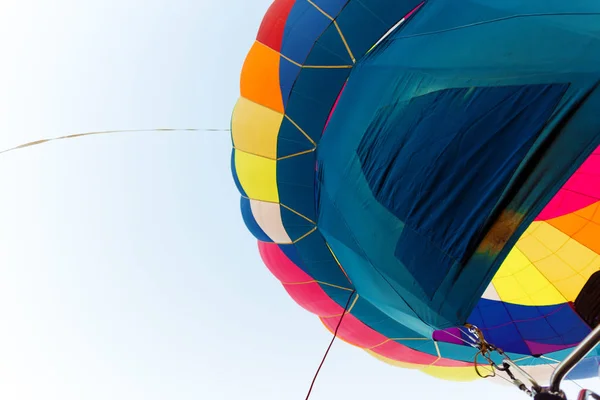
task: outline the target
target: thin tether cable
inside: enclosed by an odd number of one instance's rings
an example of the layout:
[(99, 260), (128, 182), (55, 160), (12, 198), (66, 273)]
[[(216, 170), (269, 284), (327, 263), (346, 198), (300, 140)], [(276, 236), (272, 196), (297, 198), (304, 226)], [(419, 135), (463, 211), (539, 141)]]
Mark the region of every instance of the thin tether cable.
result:
[(338, 331), (350, 305), (351, 300), (356, 292), (357, 291), (353, 290), (350, 295), (345, 306), (344, 311), (340, 318), (336, 327), (332, 338), (317, 369), (310, 386), (307, 394), (305, 400), (309, 400), (315, 383), (318, 376), (323, 365), (334, 342), (337, 336)]
[(145, 132), (219, 132), (230, 132), (230, 129), (206, 128), (156, 128), (154, 129), (140, 129), (118, 130), (96, 131), (93, 132), (79, 133), (67, 135), (44, 139), (29, 142), (10, 148), (0, 151), (1, 154), (25, 148), (47, 143), (53, 141), (78, 138), (87, 136), (120, 133)]

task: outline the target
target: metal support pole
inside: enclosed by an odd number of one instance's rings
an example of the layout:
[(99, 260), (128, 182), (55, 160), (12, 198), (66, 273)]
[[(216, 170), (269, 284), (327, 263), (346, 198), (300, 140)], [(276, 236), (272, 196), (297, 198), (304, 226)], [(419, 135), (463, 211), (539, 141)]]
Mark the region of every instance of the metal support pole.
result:
[(600, 325), (599, 325), (584, 339), (583, 339), (577, 347), (559, 364), (551, 376), (549, 388), (551, 392), (558, 393), (560, 390), (560, 386), (563, 380), (567, 375), (589, 352), (593, 350), (595, 346), (599, 344), (600, 340)]
[(590, 397), (596, 400), (600, 400), (600, 396), (599, 396), (595, 393), (589, 390), (584, 389), (580, 391), (578, 398), (578, 400), (586, 400), (590, 398)]

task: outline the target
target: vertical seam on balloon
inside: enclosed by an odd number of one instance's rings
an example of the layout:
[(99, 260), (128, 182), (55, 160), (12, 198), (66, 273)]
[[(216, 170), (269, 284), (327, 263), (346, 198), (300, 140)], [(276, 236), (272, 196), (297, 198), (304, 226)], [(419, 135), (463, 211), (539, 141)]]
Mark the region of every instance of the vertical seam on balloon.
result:
[(339, 25), (335, 19), (333, 23), (336, 28), (345, 47), (353, 63), (356, 63), (356, 60), (350, 47)]
[(443, 358), (440, 356), (439, 355), (437, 359), (436, 359), (430, 364), (424, 367), (423, 369), (426, 369), (430, 367), (436, 367), (437, 362), (438, 362)]
[(346, 312), (346, 314), (350, 314), (353, 308), (357, 302), (360, 296), (355, 292), (355, 297), (350, 306)]
[(330, 252), (334, 259), (336, 263), (346, 277), (351, 284), (352, 282), (345, 270), (341, 264), (339, 260), (335, 254), (326, 239), (325, 242), (325, 243)]
[(329, 19), (333, 21), (335, 19), (327, 13), (317, 5), (311, 0), (307, 0), (307, 2), (313, 6), (315, 8), (321, 13)]
[(307, 0), (309, 4), (313, 6), (320, 12), (325, 16), (332, 21), (343, 43), (353, 63), (353, 64), (357, 62), (342, 31), (337, 22), (333, 17), (328, 14), (318, 6), (311, 0)]
[(293, 119), (286, 114), (283, 116), (298, 129), (313, 145), (316, 149), (317, 145), (316, 142), (296, 123)]
[(438, 344), (437, 341), (434, 340), (433, 342), (437, 353), (437, 356), (440, 358), (442, 358), (441, 352)]

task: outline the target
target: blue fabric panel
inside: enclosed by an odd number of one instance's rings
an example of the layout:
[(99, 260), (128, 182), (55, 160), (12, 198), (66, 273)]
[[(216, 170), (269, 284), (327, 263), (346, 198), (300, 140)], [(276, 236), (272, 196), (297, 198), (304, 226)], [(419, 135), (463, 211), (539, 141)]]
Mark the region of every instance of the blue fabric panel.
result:
[(315, 44), (306, 60), (305, 65), (329, 66), (344, 65), (352, 65), (353, 63), (338, 31), (334, 24), (330, 24)]
[(477, 352), (476, 349), (468, 345), (460, 345), (442, 342), (437, 342), (442, 357), (462, 361), (469, 362), (473, 362), (475, 356)]
[(277, 157), (283, 157), (292, 155), (301, 152), (313, 149), (314, 145), (285, 117), (282, 122), (277, 140)]
[(323, 129), (335, 101), (350, 71), (349, 69), (318, 69), (304, 68), (298, 76), (291, 96), (286, 108), (286, 114), (295, 122), (317, 143), (320, 141)]
[[(481, 232), (489, 215), (519, 164), (526, 154), (565, 91), (566, 85), (532, 85), (449, 89), (434, 92), (382, 108), (379, 114), (374, 118), (357, 151), (363, 165), (363, 171), (378, 201), (421, 235), (422, 239), (432, 242), (447, 254), (462, 262), (468, 257), (471, 243), (481, 240)], [(432, 264), (423, 266), (422, 276), (447, 273), (448, 269)]]
[(321, 212), (318, 217), (319, 225), (323, 232), (334, 232), (336, 240), (341, 242), (349, 249), (363, 258), (367, 257), (358, 243), (356, 238), (352, 231), (347, 227), (348, 223), (333, 202), (326, 191), (322, 193), (320, 190), (319, 205)]
[(307, 56), (318, 38), (325, 29), (332, 22), (328, 18), (307, 1), (299, 1), (294, 4), (289, 14), (284, 31), (281, 50), (281, 53), (294, 61), (303, 65)]
[(423, 0), (403, 0), (399, 1), (381, 0), (370, 0), (368, 1), (357, 1), (360, 3), (372, 14), (377, 16), (389, 28), (395, 24), (420, 4), (427, 1)]
[(397, 0), (393, 1), (385, 0), (373, 0), (369, 1), (350, 1), (337, 18), (337, 21), (353, 53), (357, 59), (367, 52), (385, 33), (407, 14), (423, 1), (421, 0)]
[[(414, 350), (435, 356), (437, 356), (437, 351), (435, 343), (433, 340), (425, 340), (423, 341), (419, 340), (417, 341), (395, 340), (395, 342), (405, 346), (409, 347)], [(406, 345), (411, 342), (409, 346)]]
[(281, 215), (284, 227), (286, 231), (292, 240), (293, 241), (297, 240), (306, 234), (316, 226), (305, 219), (290, 211), (284, 207), (280, 207)]
[(294, 244), (282, 245), (284, 244), (278, 244), (278, 246), (282, 252), (286, 255), (286, 257), (290, 260), (304, 272), (312, 277), (308, 270), (304, 264), (296, 247)]
[(277, 180), (280, 202), (291, 208), (297, 212), (314, 221), (316, 220), (316, 216), (314, 200), (314, 191), (315, 152), (300, 155), (277, 161)]
[(235, 149), (232, 149), (230, 161), (230, 167), (232, 174), (234, 182), (237, 188), (241, 195), (241, 196), (248, 197), (240, 182), (238, 177), (237, 174), (235, 166)]
[[(390, 318), (375, 307), (364, 298), (360, 296), (350, 313), (366, 325), (372, 329), (389, 338), (418, 338), (423, 336), (405, 326)], [(411, 341), (405, 341), (404, 345), (411, 347)]]
[(505, 306), (503, 302), (493, 301), (482, 298), (469, 318), (468, 322), (480, 328), (482, 331), (487, 341), (507, 352), (511, 352), (526, 355), (531, 355), (531, 351), (523, 339), (517, 327), (513, 322), (513, 319)]
[(294, 244), (302, 261), (305, 271), (316, 280), (347, 288), (353, 287), (334, 259), (329, 250), (324, 239), (320, 233), (316, 231)]
[[(344, 308), (349, 297), (352, 292), (348, 290), (343, 289), (334, 287), (328, 285), (320, 284), (321, 289), (334, 301), (343, 309)], [(356, 294), (354, 294), (350, 304), (354, 301)]]
[[(392, 319), (380, 311), (362, 297), (359, 297), (351, 311), (351, 314), (372, 329), (389, 338), (395, 338), (395, 341), (407, 347), (433, 355), (437, 355), (437, 351), (432, 340), (413, 340), (422, 336), (414, 331)], [(463, 346), (438, 342), (439, 347), (443, 357), (456, 359), (463, 361), (472, 362), (476, 350), (469, 346)], [(402, 338), (410, 340), (401, 340)]]
[(383, 314), (387, 315), (390, 319), (402, 324), (422, 337), (431, 337), (432, 331), (430, 327), (424, 326), (422, 321), (415, 313), (414, 309), (409, 306), (398, 293), (398, 287), (390, 284), (386, 276), (373, 270), (370, 265), (369, 261), (357, 254), (340, 242), (333, 236), (324, 231), (323, 234), (347, 273), (350, 276), (355, 288), (361, 296), (379, 309)]
[(436, 291), (454, 264), (454, 260), (443, 251), (415, 231), (410, 227), (406, 226), (397, 242), (395, 250), (395, 255), (409, 271), (430, 299), (433, 298)]
[(487, 341), (506, 351), (522, 354), (535, 355), (526, 341), (554, 346), (573, 345), (582, 340), (590, 331), (589, 327), (580, 319), (568, 304), (564, 304), (548, 306), (526, 306), (485, 299), (481, 299), (477, 306), (467, 321), (477, 326), (483, 331)]
[[(506, 35), (523, 37), (523, 42), (518, 44), (515, 48), (524, 48), (529, 47), (523, 45), (525, 41), (535, 42), (538, 38), (523, 34), (524, 30), (539, 31), (539, 23), (545, 24), (549, 21), (562, 21), (561, 28), (567, 32), (561, 32), (561, 37), (554, 36), (546, 39), (555, 39), (561, 44), (563, 33), (568, 35), (571, 31), (578, 34), (597, 28), (597, 19), (592, 14), (600, 12), (600, 5), (592, 0), (579, 0), (566, 2), (562, 0), (532, 0), (525, 2), (521, 0), (470, 0), (462, 2), (461, 7), (457, 7), (455, 1), (449, 0), (426, 1), (418, 21), (405, 26), (398, 37), (405, 37), (428, 32), (442, 31), (462, 26), (475, 25), (483, 21), (499, 20), (497, 26), (504, 24), (510, 24), (510, 29), (505, 25), (502, 29)], [(506, 19), (506, 15), (528, 15), (538, 14), (538, 18), (520, 19), (520, 21), (512, 21)], [(489, 40), (489, 31), (496, 29), (489, 24), (485, 27), (486, 35), (483, 39)], [(518, 28), (512, 29), (513, 22), (517, 23)], [(546, 49), (553, 53), (553, 49)], [(458, 34), (465, 35), (464, 31)], [(576, 12), (582, 14), (577, 16)], [(538, 42), (543, 44), (544, 40)], [(441, 14), (445, 18), (440, 18)]]
[(279, 76), (280, 86), (283, 102), (284, 107), (286, 107), (293, 87), (296, 80), (302, 68), (296, 65), (284, 58), (280, 56)]
[[(524, 339), (540, 343), (554, 345), (572, 345), (578, 343), (590, 332), (590, 328), (584, 323), (568, 304), (553, 306), (544, 306), (532, 307), (510, 304), (506, 305), (513, 318), (521, 334)], [(545, 318), (539, 319), (540, 313)]]
[[(348, 176), (340, 175), (339, 170), (329, 167), (319, 170), (325, 172), (319, 179), (319, 229), (327, 239), (338, 258), (362, 296), (390, 318), (415, 330), (414, 325), (420, 325), (416, 331), (425, 336), (430, 337), (431, 329), (423, 324), (415, 315), (415, 311), (424, 295), (421, 295), (418, 286), (413, 284), (414, 280), (394, 255), (395, 244), (403, 229), (403, 224), (376, 202), (372, 200), (372, 194), (365, 182), (360, 179), (360, 166), (357, 162), (352, 168), (352, 173)], [(337, 151), (343, 154), (344, 142), (336, 142)], [(423, 316), (429, 315), (427, 309), (419, 308)], [(330, 154), (328, 148), (320, 148), (325, 155)], [(414, 301), (411, 307), (407, 306), (406, 299)], [(411, 291), (419, 292), (414, 297)]]
[(246, 226), (250, 232), (254, 235), (254, 237), (260, 241), (267, 242), (273, 242), (257, 223), (252, 213), (251, 208), (250, 200), (244, 197), (240, 197), (240, 205), (242, 216)]
[(335, 17), (350, 0), (313, 0), (316, 5), (331, 17)]
[(598, 377), (599, 375), (600, 357), (596, 356), (594, 357), (587, 358), (579, 362), (573, 370), (571, 370), (567, 376), (567, 379), (571, 380), (588, 379), (586, 378)]
[(373, 0), (371, 1), (350, 1), (346, 6), (337, 19), (338, 24), (355, 57), (358, 59), (363, 55), (391, 28), (407, 14), (414, 9), (417, 5), (421, 4), (422, 0), (398, 0), (394, 1), (384, 0)]
[[(351, 1), (340, 14), (337, 19), (338, 24), (349, 46), (355, 57), (359, 57), (363, 54), (382, 36), (393, 26), (395, 22), (388, 26), (384, 24), (378, 16), (369, 12), (362, 2), (356, 1)], [(401, 15), (398, 20), (403, 17)]]
[(321, 182), (323, 178), (323, 173), (322, 175), (323, 170), (318, 160), (316, 160), (315, 167), (315, 172), (314, 191), (315, 211), (317, 215), (317, 219), (320, 214), (321, 191)]

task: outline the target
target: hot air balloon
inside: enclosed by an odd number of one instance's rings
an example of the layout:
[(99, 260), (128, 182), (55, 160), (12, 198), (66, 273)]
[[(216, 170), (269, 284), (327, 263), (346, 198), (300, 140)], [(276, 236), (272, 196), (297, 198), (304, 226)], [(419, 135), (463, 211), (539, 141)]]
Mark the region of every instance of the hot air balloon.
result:
[[(262, 260), (298, 304), (316, 315), (332, 333), (339, 325), (338, 337), (389, 364), (419, 370), (439, 378), (466, 381), (480, 378), (482, 371), (474, 367), (482, 340), (504, 353), (494, 352), (476, 364), (501, 363), (504, 355), (536, 379), (548, 379), (555, 366), (599, 324), (600, 311), (600, 3), (594, 0), (319, 0), (275, 0), (267, 12), (241, 72), (241, 96), (232, 113), (232, 172), (241, 196), (241, 212), (246, 225), (256, 238)], [(575, 379), (597, 376), (600, 353), (594, 349), (568, 376)]]

